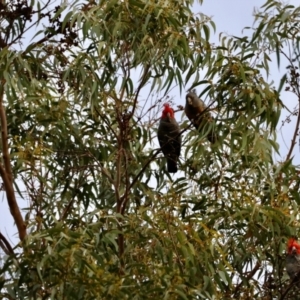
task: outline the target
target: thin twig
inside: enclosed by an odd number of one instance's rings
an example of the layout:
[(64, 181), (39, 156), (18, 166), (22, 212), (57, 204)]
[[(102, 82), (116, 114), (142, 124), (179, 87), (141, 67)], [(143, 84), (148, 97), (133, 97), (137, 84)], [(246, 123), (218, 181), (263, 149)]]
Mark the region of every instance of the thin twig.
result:
[[(37, 26), (40, 21), (41, 20), (37, 20), (25, 29), (18, 35), (15, 39), (10, 42), (9, 46), (14, 45), (15, 42), (22, 38), (22, 35), (28, 31), (33, 27), (36, 25)], [(44, 7), (39, 10), (36, 11), (32, 11), (32, 14), (40, 13), (47, 8), (50, 3), (51, 0), (47, 0), (49, 1), (44, 5)], [(8, 33), (7, 37), (7, 41), (8, 41), (9, 35)], [(24, 55), (26, 52), (26, 51), (22, 54)], [(25, 28), (25, 24), (24, 23), (24, 28)]]
[[(286, 158), (286, 161), (290, 159), (291, 156), (293, 151), (296, 144), (296, 139), (299, 131), (300, 121), (300, 106), (298, 106), (298, 113), (297, 120), (293, 136), (290, 148)], [(297, 84), (298, 85), (294, 86), (297, 91), (297, 93), (296, 93), (298, 97), (298, 103), (300, 103), (300, 96), (299, 85)], [(281, 50), (281, 54), (283, 54), (290, 63), (292, 67), (293, 65), (293, 61), (282, 51)], [(294, 66), (293, 69), (295, 69)]]
[(137, 105), (139, 94), (143, 86), (145, 85), (148, 72), (150, 68), (150, 65), (148, 65), (144, 68), (144, 72), (143, 74), (139, 85), (135, 93), (135, 98), (133, 103), (133, 107), (131, 112), (130, 115), (130, 119), (133, 116)]
[[(289, 150), (287, 157), (286, 156), (286, 161), (289, 160), (292, 154), (294, 148), (296, 144), (296, 139), (298, 134), (300, 123), (300, 106), (299, 109), (297, 119), (296, 125), (292, 140), (290, 149)], [(299, 100), (300, 102), (300, 97)]]

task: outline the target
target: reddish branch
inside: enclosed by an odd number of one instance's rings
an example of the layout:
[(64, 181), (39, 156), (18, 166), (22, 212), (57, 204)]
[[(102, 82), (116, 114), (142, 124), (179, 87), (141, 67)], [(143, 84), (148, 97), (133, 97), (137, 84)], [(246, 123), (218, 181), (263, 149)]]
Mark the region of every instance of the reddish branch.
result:
[(8, 241), (2, 233), (0, 231), (0, 246), (7, 255), (14, 255), (14, 253), (13, 249)]
[(7, 122), (6, 118), (5, 109), (3, 105), (3, 90), (4, 82), (2, 82), (2, 89), (0, 97), (0, 117), (1, 131), (2, 153), (2, 163), (0, 163), (0, 175), (2, 178), (5, 189), (6, 194), (9, 207), (12, 215), (16, 224), (19, 234), (20, 240), (23, 241), (26, 236), (26, 226), (17, 203), (13, 186), (13, 182), (11, 165), (9, 153), (8, 139), (7, 128)]

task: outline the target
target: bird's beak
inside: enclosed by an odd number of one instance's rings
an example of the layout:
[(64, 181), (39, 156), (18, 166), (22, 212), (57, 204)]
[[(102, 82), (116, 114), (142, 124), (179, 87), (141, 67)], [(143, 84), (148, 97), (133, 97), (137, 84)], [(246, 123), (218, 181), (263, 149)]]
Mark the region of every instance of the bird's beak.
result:
[(187, 96), (187, 100), (188, 104), (192, 105), (192, 98), (188, 97)]

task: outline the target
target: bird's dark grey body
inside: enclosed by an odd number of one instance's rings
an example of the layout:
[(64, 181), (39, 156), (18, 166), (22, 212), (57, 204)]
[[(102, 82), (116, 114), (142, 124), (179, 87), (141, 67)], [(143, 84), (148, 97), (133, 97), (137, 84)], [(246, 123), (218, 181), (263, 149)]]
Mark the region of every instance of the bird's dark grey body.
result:
[(214, 120), (210, 112), (204, 112), (207, 108), (207, 107), (203, 101), (199, 98), (195, 92), (196, 91), (191, 91), (186, 95), (186, 99), (185, 112), (190, 121), (194, 124), (195, 128), (200, 131), (207, 129), (210, 131), (207, 134), (207, 138), (211, 143), (215, 143), (216, 139), (216, 135), (213, 130), (210, 126)]
[(167, 117), (161, 118), (160, 123), (158, 129), (158, 137), (159, 143), (163, 153), (167, 159), (168, 168), (168, 172), (174, 173), (177, 172), (177, 165), (178, 159), (180, 155), (181, 146), (181, 142), (180, 129), (178, 124), (175, 119), (168, 115)]
[[(300, 288), (300, 255), (299, 253), (298, 255), (296, 250), (294, 250), (289, 254), (287, 254), (286, 259), (286, 270), (289, 276), (292, 281), (295, 280), (295, 284)], [(297, 277), (297, 278), (294, 277), (298, 276)]]

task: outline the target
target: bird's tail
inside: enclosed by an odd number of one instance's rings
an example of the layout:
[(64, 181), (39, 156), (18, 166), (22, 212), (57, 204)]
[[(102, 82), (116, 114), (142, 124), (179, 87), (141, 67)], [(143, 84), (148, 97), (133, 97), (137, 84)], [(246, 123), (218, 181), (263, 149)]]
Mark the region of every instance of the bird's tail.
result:
[(178, 169), (177, 166), (177, 161), (173, 159), (169, 159), (171, 158), (167, 159), (167, 168), (169, 173), (176, 173)]

